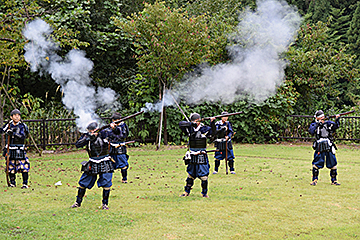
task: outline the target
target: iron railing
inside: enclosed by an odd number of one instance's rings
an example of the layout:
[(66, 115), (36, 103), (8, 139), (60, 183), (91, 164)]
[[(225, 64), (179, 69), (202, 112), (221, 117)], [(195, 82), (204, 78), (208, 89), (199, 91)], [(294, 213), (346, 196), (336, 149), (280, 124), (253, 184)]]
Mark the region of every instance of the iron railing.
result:
[[(36, 146), (45, 150), (49, 146), (74, 145), (81, 135), (76, 125), (75, 118), (71, 118), (67, 119), (52, 119), (30, 120), (23, 120), (29, 127), (30, 136), (27, 142), (27, 146), (32, 147)], [(311, 141), (315, 138), (308, 133), (308, 128), (313, 120), (313, 116), (303, 115), (290, 115), (288, 116), (287, 124), (283, 127), (274, 127), (277, 133), (277, 137), (270, 137), (279, 140), (292, 140)], [(340, 127), (336, 132), (334, 136), (336, 140), (351, 141), (360, 141), (360, 117), (351, 117), (347, 116), (345, 117), (341, 117), (340, 122)], [(137, 136), (137, 132), (143, 128), (142, 124), (137, 124), (136, 129), (131, 129), (133, 136)], [(154, 142), (154, 137), (150, 139), (145, 140), (145, 142)], [(104, 121), (109, 118), (103, 118)], [(4, 144), (4, 138), (2, 134), (3, 142)]]
[[(46, 147), (55, 146), (70, 146), (75, 144), (82, 134), (77, 127), (75, 118), (70, 118), (66, 119), (49, 119), (27, 120), (21, 120), (28, 126), (29, 130), (29, 136), (26, 141), (26, 145), (29, 147), (34, 147), (41, 148), (45, 151)], [(142, 120), (135, 128), (131, 129), (132, 135), (133, 137), (138, 138), (138, 131), (144, 128)], [(4, 135), (1, 135), (1, 141), (3, 147), (5, 144)], [(143, 142), (154, 142), (154, 139), (144, 139)], [(109, 117), (105, 118), (101, 118), (104, 122), (109, 121)]]
[(31, 147), (35, 145), (44, 149), (48, 146), (73, 145), (77, 141), (81, 134), (78, 129), (76, 125), (75, 118), (71, 118), (67, 119), (52, 119), (30, 120), (23, 120), (27, 125), (32, 139), (28, 140), (27, 146)]
[[(277, 138), (284, 139), (295, 139), (305, 141), (312, 140), (315, 138), (309, 134), (308, 129), (310, 125), (313, 120), (313, 116), (305, 115), (288, 115), (289, 119), (287, 122), (287, 126), (281, 129), (277, 129), (278, 134)], [(360, 117), (352, 116), (346, 116), (340, 118), (340, 128), (337, 129), (334, 135), (336, 140), (353, 141), (360, 141)], [(335, 121), (335, 119), (331, 119), (329, 120)]]

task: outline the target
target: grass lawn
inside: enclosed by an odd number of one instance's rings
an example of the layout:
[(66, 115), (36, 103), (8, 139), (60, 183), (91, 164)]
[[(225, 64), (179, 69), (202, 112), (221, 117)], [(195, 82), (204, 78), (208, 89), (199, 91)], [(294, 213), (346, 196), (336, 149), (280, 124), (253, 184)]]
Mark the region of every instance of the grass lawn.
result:
[[(209, 199), (201, 198), (201, 181), (197, 178), (190, 196), (185, 198), (178, 197), (183, 191), (187, 175), (182, 159), (186, 149), (179, 147), (164, 147), (158, 152), (152, 147), (129, 148), (130, 159), (129, 184), (122, 184), (120, 170), (114, 173), (113, 184), (109, 203), (110, 211), (100, 210), (102, 190), (96, 187), (87, 191), (81, 208), (75, 209), (68, 208), (74, 203), (77, 192), (77, 183), (81, 174), (80, 163), (88, 157), (84, 150), (58, 154), (45, 154), (41, 157), (30, 155), (31, 167), (29, 189), (20, 189), (21, 175), (17, 174), (18, 188), (6, 188), (5, 174), (3, 165), (0, 174), (0, 239), (360, 239), (360, 187), (360, 149), (356, 146), (340, 146), (337, 153), (338, 163), (338, 178), (341, 186), (330, 185), (329, 169), (321, 169), (318, 186), (310, 186), (313, 150), (309, 144), (293, 145), (287, 143), (272, 145), (235, 145), (235, 161), (236, 175), (226, 175), (223, 160), (218, 175), (209, 175)], [(212, 154), (210, 156), (212, 173), (214, 164)], [(62, 181), (62, 186), (53, 186), (58, 181)]]

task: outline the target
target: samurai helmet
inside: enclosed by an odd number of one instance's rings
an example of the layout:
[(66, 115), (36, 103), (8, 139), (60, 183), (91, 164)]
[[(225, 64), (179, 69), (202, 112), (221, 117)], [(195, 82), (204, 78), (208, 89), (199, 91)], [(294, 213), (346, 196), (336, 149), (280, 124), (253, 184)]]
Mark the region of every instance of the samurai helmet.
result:
[(193, 121), (198, 120), (196, 119), (200, 119), (200, 114), (196, 113), (192, 113), (190, 116), (190, 120)]

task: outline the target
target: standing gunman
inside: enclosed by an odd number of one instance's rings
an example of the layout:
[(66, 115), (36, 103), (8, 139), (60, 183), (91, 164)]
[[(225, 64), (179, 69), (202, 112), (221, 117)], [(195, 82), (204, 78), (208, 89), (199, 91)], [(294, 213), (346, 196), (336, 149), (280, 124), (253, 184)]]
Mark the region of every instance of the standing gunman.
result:
[[(229, 121), (227, 116), (225, 116), (215, 123), (216, 129), (216, 135), (217, 139), (215, 141), (215, 146), (219, 151), (215, 152), (215, 166), (213, 174), (217, 174), (218, 173), (218, 169), (220, 165), (220, 160), (226, 159), (229, 167), (230, 168), (230, 172), (231, 174), (235, 174), (234, 163), (234, 156), (232, 144), (231, 139), (234, 133), (231, 125)], [(228, 112), (222, 112), (221, 115), (228, 114)]]
[(8, 165), (7, 163), (8, 168), (6, 171), (8, 172), (10, 179), (10, 187), (16, 187), (16, 173), (22, 173), (23, 184), (21, 188), (28, 188), (28, 173), (30, 169), (30, 165), (25, 149), (25, 139), (28, 134), (28, 128), (26, 124), (21, 121), (20, 111), (18, 109), (14, 109), (10, 114), (11, 121), (4, 125), (3, 128), (0, 128), (0, 133), (6, 133), (9, 144), (5, 147), (3, 156), (7, 156)]
[[(103, 188), (103, 192), (102, 209), (108, 210), (108, 203), (110, 192), (110, 188), (112, 185), (112, 179), (114, 168), (113, 163), (109, 155), (109, 143), (107, 139), (108, 135), (108, 131), (104, 130), (98, 132), (98, 124), (96, 122), (92, 122), (86, 127), (88, 132), (82, 135), (75, 145), (78, 149), (85, 146), (89, 156), (89, 162), (82, 162), (83, 166), (82, 171), (85, 171), (80, 178), (79, 183), (78, 194), (75, 202), (70, 208), (75, 208), (80, 207), (87, 188), (91, 189), (94, 185), (97, 180), (97, 186)], [(113, 123), (111, 123), (111, 128), (115, 129), (116, 125)]]
[[(127, 155), (127, 151), (126, 146), (124, 142), (125, 138), (129, 135), (129, 130), (127, 125), (125, 122), (121, 121), (120, 123), (116, 124), (116, 126), (113, 130), (111, 127), (107, 129), (109, 137), (108, 137), (110, 141), (110, 155), (114, 160), (115, 161), (114, 166), (115, 169), (121, 169), (122, 181), (122, 183), (127, 183), (127, 171), (129, 166), (128, 161), (129, 156)], [(121, 117), (121, 113), (114, 113), (111, 118), (112, 122), (120, 121)]]
[(188, 176), (186, 180), (185, 191), (181, 196), (185, 197), (189, 195), (193, 185), (196, 178), (201, 178), (201, 183), (202, 191), (201, 193), (203, 197), (208, 198), (208, 179), (209, 171), (210, 167), (208, 157), (206, 151), (207, 141), (207, 137), (210, 137), (211, 134), (215, 132), (215, 128), (214, 119), (216, 118), (211, 118), (211, 127), (203, 125), (200, 120), (200, 115), (197, 113), (192, 113), (190, 116), (190, 121), (192, 122), (183, 121), (179, 123), (180, 128), (183, 132), (189, 136), (189, 146), (190, 150), (184, 158), (187, 169)]
[(309, 129), (309, 133), (316, 136), (316, 140), (313, 145), (313, 149), (315, 150), (313, 162), (312, 161), (313, 167), (313, 173), (312, 182), (310, 185), (316, 186), (318, 181), (319, 169), (323, 168), (326, 159), (326, 168), (330, 169), (330, 173), (332, 185), (341, 185), (337, 181), (336, 177), (337, 175), (337, 161), (335, 155), (336, 147), (333, 141), (333, 134), (340, 125), (339, 119), (341, 115), (336, 115), (335, 122), (329, 120), (325, 121), (324, 111), (320, 110), (315, 112), (315, 122), (311, 123)]

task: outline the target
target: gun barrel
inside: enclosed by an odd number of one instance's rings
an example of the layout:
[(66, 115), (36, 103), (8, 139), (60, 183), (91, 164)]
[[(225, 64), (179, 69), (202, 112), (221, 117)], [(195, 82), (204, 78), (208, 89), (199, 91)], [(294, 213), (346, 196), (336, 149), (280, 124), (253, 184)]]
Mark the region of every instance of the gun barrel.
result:
[(214, 150), (206, 150), (207, 153), (212, 152), (218, 152), (220, 150), (216, 149)]
[[(216, 118), (226, 117), (236, 115), (243, 113), (243, 111), (238, 112), (225, 114), (214, 116), (213, 117)], [(208, 120), (212, 118), (212, 117), (205, 117), (205, 118), (200, 119), (202, 120)]]
[(141, 112), (138, 112), (134, 114), (128, 116), (120, 119), (114, 122), (115, 124), (116, 122), (116, 124), (128, 119), (132, 118), (141, 114), (145, 112), (143, 111), (139, 111)]
[(334, 118), (338, 115), (343, 116), (343, 115), (347, 115), (352, 113), (356, 111), (354, 110), (346, 112), (343, 113), (340, 113), (336, 115), (331, 115), (326, 118)]
[[(143, 111), (139, 111), (141, 112), (138, 112), (134, 114), (127, 116), (116, 121), (113, 123), (117, 124), (121, 122), (129, 119), (139, 115), (145, 112)], [(95, 132), (99, 132), (105, 129), (110, 127), (110, 124), (106, 124), (108, 125), (105, 125), (95, 131)]]

